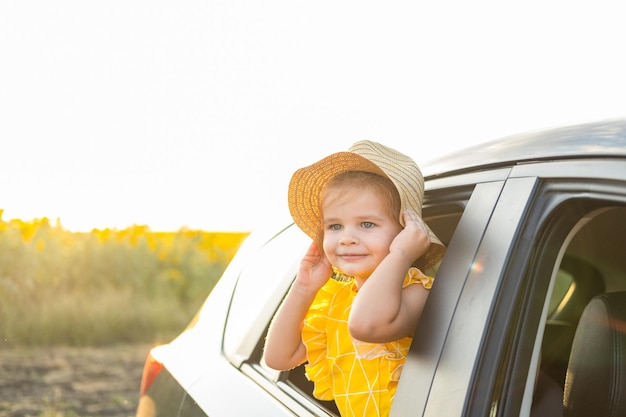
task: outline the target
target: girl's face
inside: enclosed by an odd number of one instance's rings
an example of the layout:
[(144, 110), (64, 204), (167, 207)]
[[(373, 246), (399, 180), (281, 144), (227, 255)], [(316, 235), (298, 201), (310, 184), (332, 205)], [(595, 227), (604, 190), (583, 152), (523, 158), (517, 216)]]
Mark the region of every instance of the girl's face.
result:
[(377, 193), (368, 186), (357, 190), (339, 187), (329, 191), (322, 202), (323, 224), (324, 230), (323, 249), (331, 264), (345, 273), (354, 276), (359, 283), (368, 278), (384, 258), (388, 255), (391, 242), (402, 229), (397, 216), (392, 216), (389, 209), (389, 204)]

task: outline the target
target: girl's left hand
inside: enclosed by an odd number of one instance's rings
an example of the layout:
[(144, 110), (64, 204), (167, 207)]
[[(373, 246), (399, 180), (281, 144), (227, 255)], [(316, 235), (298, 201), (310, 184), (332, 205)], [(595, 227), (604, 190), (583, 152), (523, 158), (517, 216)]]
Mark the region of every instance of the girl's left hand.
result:
[(390, 252), (396, 252), (401, 253), (405, 256), (410, 259), (411, 263), (418, 259), (426, 252), (430, 245), (430, 238), (428, 233), (428, 229), (424, 221), (417, 214), (410, 210), (403, 211), (403, 217), (405, 225), (404, 229), (395, 237), (390, 246)]

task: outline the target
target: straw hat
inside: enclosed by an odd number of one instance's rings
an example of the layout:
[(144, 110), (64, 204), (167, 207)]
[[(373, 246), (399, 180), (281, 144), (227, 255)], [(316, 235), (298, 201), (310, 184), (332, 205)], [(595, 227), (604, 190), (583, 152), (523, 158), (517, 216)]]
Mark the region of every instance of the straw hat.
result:
[[(297, 170), (293, 175), (289, 184), (288, 197), (289, 210), (295, 222), (301, 230), (317, 242), (321, 242), (323, 238), (321, 207), (320, 196), (322, 191), (331, 180), (338, 174), (349, 171), (364, 171), (374, 173), (389, 178), (395, 186), (400, 196), (401, 204), (401, 211), (399, 215), (400, 223), (404, 226), (402, 211), (409, 209), (421, 217), (424, 192), (424, 179), (418, 166), (411, 158), (393, 149), (372, 141), (359, 141), (352, 145), (347, 152), (334, 153), (311, 165)], [(431, 244), (426, 254), (425, 253), (416, 264), (423, 270), (431, 268), (442, 258), (446, 248), (429, 227), (428, 229)]]

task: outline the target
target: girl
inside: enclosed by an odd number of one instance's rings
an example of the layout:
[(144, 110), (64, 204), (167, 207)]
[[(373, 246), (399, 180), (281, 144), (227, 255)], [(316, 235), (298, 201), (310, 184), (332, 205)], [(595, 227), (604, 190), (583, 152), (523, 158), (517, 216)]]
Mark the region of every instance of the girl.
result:
[(349, 151), (333, 154), (310, 166), (296, 171), (289, 185), (289, 208), (295, 223), (314, 240), (301, 261), (297, 276), (270, 326), (264, 352), (265, 362), (274, 369), (288, 370), (308, 361), (306, 371), (308, 378), (315, 383), (314, 397), (324, 400), (334, 400), (342, 416), (388, 416), (401, 371), (433, 279), (422, 272), (435, 266), (443, 255), (444, 247), (420, 217), (423, 194), (423, 176), (412, 159), (392, 149), (371, 141), (362, 141), (353, 145)]

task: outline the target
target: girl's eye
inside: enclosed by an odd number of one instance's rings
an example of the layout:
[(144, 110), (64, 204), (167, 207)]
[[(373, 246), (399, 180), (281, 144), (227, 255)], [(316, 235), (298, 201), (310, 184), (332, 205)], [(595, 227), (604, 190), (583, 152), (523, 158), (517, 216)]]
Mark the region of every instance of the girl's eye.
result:
[(370, 222), (363, 222), (362, 225), (363, 228), (372, 228), (376, 225), (374, 223)]
[(328, 228), (329, 230), (336, 231), (341, 229), (341, 225), (339, 224), (332, 224), (328, 226)]

